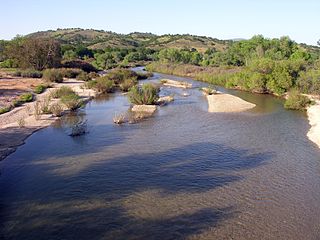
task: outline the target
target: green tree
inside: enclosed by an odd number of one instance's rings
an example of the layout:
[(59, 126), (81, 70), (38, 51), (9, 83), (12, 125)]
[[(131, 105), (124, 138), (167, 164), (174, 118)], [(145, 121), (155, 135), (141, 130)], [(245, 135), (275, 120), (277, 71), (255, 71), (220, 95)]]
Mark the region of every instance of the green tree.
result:
[(8, 57), (16, 61), (19, 67), (24, 68), (32, 68), (38, 70), (42, 70), (46, 68), (58, 67), (61, 61), (61, 57), (60, 44), (55, 40), (51, 38), (24, 38), (19, 36), (11, 41), (7, 47), (5, 52)]

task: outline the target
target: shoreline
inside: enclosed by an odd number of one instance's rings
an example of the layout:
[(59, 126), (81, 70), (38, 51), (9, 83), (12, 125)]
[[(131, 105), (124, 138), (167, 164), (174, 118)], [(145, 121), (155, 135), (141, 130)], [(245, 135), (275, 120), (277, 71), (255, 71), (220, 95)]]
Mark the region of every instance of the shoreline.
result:
[(310, 97), (315, 103), (315, 104), (308, 107), (307, 110), (307, 114), (310, 126), (311, 126), (307, 134), (308, 139), (314, 143), (320, 148), (320, 100), (315, 99), (314, 97)]
[[(49, 126), (56, 121), (60, 117), (55, 117), (51, 114), (41, 114), (39, 119), (36, 119), (33, 110), (35, 105), (37, 101), (43, 100), (50, 95), (51, 92), (63, 86), (68, 86), (72, 88), (84, 101), (86, 103), (96, 95), (96, 92), (90, 89), (81, 89), (85, 81), (81, 81), (73, 79), (66, 79), (63, 83), (55, 84), (53, 88), (49, 88), (43, 93), (36, 96), (36, 100), (32, 102), (28, 103), (16, 108), (9, 112), (0, 115), (0, 161), (3, 160), (12, 153), (16, 151), (17, 147), (23, 145), (28, 137), (37, 131)], [(19, 127), (18, 121), (22, 119), (25, 123), (23, 127)]]

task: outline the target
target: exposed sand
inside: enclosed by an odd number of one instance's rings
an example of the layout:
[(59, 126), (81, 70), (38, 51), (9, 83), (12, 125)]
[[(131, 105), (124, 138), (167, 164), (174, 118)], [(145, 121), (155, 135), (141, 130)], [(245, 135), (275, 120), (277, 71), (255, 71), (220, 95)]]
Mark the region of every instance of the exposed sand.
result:
[[(55, 84), (53, 88), (48, 89), (44, 93), (37, 95), (36, 101), (22, 105), (21, 107), (16, 108), (9, 112), (0, 115), (0, 160), (4, 159), (7, 156), (14, 151), (19, 145), (23, 144), (25, 139), (34, 132), (50, 125), (58, 118), (49, 114), (45, 114), (41, 115), (39, 119), (36, 119), (34, 115), (34, 107), (37, 101), (42, 101), (49, 96), (52, 91), (63, 86), (69, 86), (85, 101), (95, 96), (95, 91), (88, 89), (80, 89), (84, 82), (75, 80), (71, 80), (67, 80), (60, 84)], [(19, 121), (23, 121), (23, 127), (19, 127)]]
[(173, 80), (167, 79), (162, 79), (161, 82), (164, 86), (167, 86), (181, 88), (192, 88), (192, 84), (187, 82)]
[(208, 95), (206, 96), (208, 101), (208, 112), (239, 112), (248, 110), (256, 106), (256, 105), (246, 101), (238, 97), (228, 94), (224, 94), (220, 93), (218, 94)]
[(307, 112), (309, 121), (309, 123), (311, 126), (311, 127), (307, 134), (307, 137), (319, 147), (320, 147), (320, 100), (313, 99), (315, 102), (315, 104), (307, 108)]

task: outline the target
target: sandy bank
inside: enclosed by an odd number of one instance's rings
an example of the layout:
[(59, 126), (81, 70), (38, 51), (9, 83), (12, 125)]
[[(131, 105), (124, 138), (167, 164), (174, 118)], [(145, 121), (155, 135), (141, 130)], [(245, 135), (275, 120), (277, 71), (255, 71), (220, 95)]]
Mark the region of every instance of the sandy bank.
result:
[[(54, 87), (49, 89), (36, 97), (36, 101), (29, 103), (27, 103), (6, 113), (0, 115), (0, 160), (4, 159), (7, 156), (14, 151), (19, 145), (23, 144), (25, 139), (34, 132), (50, 125), (58, 118), (49, 114), (42, 114), (37, 120), (34, 114), (34, 108), (37, 101), (40, 102), (47, 98), (50, 94), (54, 90), (63, 86), (69, 86), (85, 101), (95, 96), (95, 91), (88, 89), (82, 89), (81, 87), (84, 82), (71, 79), (67, 80), (60, 84), (55, 84)], [(23, 120), (23, 127), (19, 128), (19, 121)]]
[(239, 112), (248, 110), (254, 107), (255, 107), (255, 105), (240, 98), (229, 94), (224, 94), (220, 94), (206, 95), (208, 102), (208, 112)]
[(307, 134), (307, 137), (319, 147), (320, 147), (320, 100), (313, 99), (315, 102), (315, 104), (307, 108), (307, 112), (309, 123), (311, 126), (311, 127)]

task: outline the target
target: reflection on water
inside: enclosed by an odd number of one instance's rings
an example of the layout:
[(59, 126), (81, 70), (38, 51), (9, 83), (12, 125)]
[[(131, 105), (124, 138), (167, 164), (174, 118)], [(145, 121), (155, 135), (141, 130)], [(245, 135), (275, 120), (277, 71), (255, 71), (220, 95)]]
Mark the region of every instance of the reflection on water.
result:
[[(1, 172), (0, 181), (0, 238), (5, 239), (196, 239), (319, 239), (320, 209), (320, 171), (319, 150), (305, 136), (309, 126), (304, 114), (283, 109), (282, 100), (274, 97), (234, 91), (230, 92), (256, 104), (256, 108), (244, 113), (229, 114), (208, 113), (206, 101), (198, 88), (206, 84), (194, 81), (194, 88), (186, 90), (171, 88), (163, 88), (161, 94), (175, 94), (175, 101), (159, 109), (155, 116), (138, 124), (117, 126), (111, 122), (115, 112), (125, 112), (130, 106), (125, 95), (117, 94), (101, 96), (88, 104), (85, 109), (71, 115), (65, 116), (53, 126), (33, 134), (16, 152), (0, 163)], [(87, 121), (90, 133), (76, 138), (68, 137), (68, 130), (77, 121)], [(157, 82), (161, 77), (193, 81), (185, 78), (156, 74), (151, 81)], [(189, 97), (181, 96), (188, 91)]]

